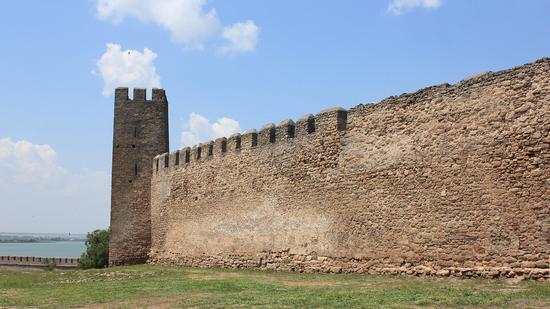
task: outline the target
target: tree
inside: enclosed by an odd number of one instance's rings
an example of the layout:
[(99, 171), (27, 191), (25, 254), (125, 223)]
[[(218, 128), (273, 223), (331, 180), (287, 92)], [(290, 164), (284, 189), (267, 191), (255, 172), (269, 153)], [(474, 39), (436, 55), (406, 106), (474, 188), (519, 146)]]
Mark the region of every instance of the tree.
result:
[(87, 248), (85, 252), (81, 256), (79, 263), (79, 267), (83, 269), (94, 268), (103, 268), (108, 266), (109, 246), (109, 230), (99, 230), (99, 229), (87, 234), (87, 238), (85, 244)]

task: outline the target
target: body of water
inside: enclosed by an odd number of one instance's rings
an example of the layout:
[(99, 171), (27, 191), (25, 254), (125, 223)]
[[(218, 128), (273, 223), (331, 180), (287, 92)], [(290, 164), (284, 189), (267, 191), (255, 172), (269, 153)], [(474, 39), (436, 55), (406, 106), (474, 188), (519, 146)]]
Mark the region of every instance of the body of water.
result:
[(53, 242), (17, 243), (0, 243), (0, 256), (24, 256), (47, 257), (56, 257), (79, 258), (86, 249), (84, 241), (51, 241)]

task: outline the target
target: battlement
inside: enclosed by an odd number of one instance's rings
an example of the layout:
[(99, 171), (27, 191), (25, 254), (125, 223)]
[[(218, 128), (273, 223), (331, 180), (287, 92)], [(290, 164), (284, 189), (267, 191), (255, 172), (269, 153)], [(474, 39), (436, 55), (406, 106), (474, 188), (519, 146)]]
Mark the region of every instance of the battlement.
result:
[(74, 268), (78, 267), (79, 258), (62, 258), (25, 256), (0, 256), (0, 266), (30, 267), (45, 267), (49, 265), (53, 265), (58, 268)]
[(483, 86), (514, 79), (525, 74), (534, 74), (534, 68), (547, 66), (550, 71), (550, 58), (543, 58), (534, 62), (513, 68), (496, 72), (484, 72), (464, 79), (453, 85), (447, 83), (424, 88), (412, 93), (404, 93), (398, 96), (391, 96), (382, 100), (378, 103), (360, 104), (348, 110), (340, 107), (325, 109), (314, 115), (308, 114), (300, 118), (295, 122), (291, 119), (283, 120), (277, 125), (270, 123), (263, 125), (259, 131), (252, 129), (242, 133), (236, 133), (229, 137), (224, 137), (211, 141), (183, 148), (171, 153), (165, 153), (155, 156), (153, 160), (154, 174), (168, 172), (171, 168), (181, 167), (188, 168), (195, 164), (204, 162), (214, 157), (224, 156), (228, 153), (236, 153), (252, 151), (260, 151), (265, 147), (270, 147), (276, 144), (285, 143), (292, 143), (296, 140), (303, 140), (309, 138), (325, 138), (346, 133), (347, 129), (351, 124), (347, 117), (365, 108), (372, 110), (402, 107), (419, 102), (423, 102), (429, 98), (436, 99), (443, 96), (453, 96), (467, 94), (474, 91)]
[(323, 110), (316, 115), (308, 114), (300, 118), (295, 122), (291, 119), (283, 120), (277, 125), (270, 123), (264, 125), (258, 132), (255, 128), (242, 133), (236, 133), (227, 138), (223, 137), (203, 143), (179, 149), (175, 152), (159, 154), (153, 158), (153, 170), (155, 174), (165, 172), (173, 168), (182, 167), (186, 168), (199, 163), (204, 162), (212, 158), (221, 157), (229, 153), (254, 152), (277, 145), (281, 143), (285, 143), (291, 146), (297, 139), (307, 143), (307, 139), (312, 138), (325, 138), (336, 137), (343, 133), (346, 129), (347, 111), (340, 107)]
[(129, 97), (129, 88), (125, 87), (119, 87), (115, 89), (115, 102), (123, 102), (127, 103), (136, 102), (167, 102), (166, 94), (164, 89), (154, 88), (152, 90), (152, 99), (147, 101), (147, 90), (144, 88), (133, 88), (133, 96), (131, 100)]

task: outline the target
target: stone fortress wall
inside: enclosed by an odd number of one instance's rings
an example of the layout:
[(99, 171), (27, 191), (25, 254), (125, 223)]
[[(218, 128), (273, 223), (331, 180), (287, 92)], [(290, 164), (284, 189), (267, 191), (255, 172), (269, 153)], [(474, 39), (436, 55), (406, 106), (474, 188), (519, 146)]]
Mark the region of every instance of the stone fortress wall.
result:
[(43, 268), (52, 265), (57, 268), (61, 268), (65, 269), (70, 268), (77, 268), (80, 258), (59, 258), (45, 257), (23, 256), (0, 256), (0, 267), (36, 267)]
[(454, 85), (446, 84), (427, 88), (414, 93), (388, 98), (377, 104), (359, 105), (348, 110), (334, 109), (303, 117), (294, 123), (290, 120), (264, 126), (259, 132), (252, 131), (154, 157), (152, 164), (150, 212), (151, 236), (149, 263), (210, 267), (255, 268), (320, 272), (393, 273), (467, 276), (550, 278), (550, 59), (545, 59), (508, 70), (474, 76)]

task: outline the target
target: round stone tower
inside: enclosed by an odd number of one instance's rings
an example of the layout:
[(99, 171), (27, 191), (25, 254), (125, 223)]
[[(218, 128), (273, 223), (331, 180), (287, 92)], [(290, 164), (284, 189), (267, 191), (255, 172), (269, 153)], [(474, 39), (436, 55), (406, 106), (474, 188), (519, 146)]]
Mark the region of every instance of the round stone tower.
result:
[(112, 167), (110, 244), (109, 249), (109, 266), (146, 263), (151, 242), (150, 191), (153, 159), (156, 155), (169, 151), (168, 118), (168, 103), (163, 89), (152, 89), (152, 100), (146, 100), (146, 89), (134, 89), (133, 99), (128, 98), (128, 88), (116, 88), (115, 93), (114, 126)]

